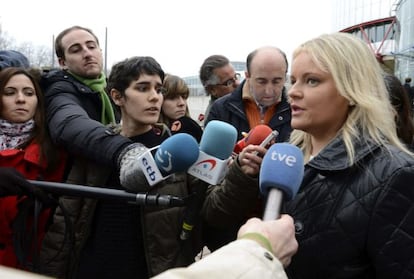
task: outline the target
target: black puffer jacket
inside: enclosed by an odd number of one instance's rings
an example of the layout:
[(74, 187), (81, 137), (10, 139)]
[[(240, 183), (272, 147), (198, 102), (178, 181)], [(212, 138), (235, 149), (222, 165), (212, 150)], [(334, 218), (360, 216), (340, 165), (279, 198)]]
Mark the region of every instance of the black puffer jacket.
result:
[[(251, 130), (246, 115), (242, 98), (242, 89), (246, 81), (243, 81), (233, 92), (217, 99), (212, 106), (206, 120), (205, 125), (212, 120), (217, 120), (224, 121), (234, 126), (238, 131), (238, 141), (242, 138), (241, 132), (247, 132)], [(273, 130), (277, 130), (279, 134), (277, 138), (277, 142), (284, 142), (288, 140), (292, 129), (290, 125), (291, 117), (291, 110), (286, 98), (285, 93), (283, 93), (281, 102), (277, 106), (276, 112), (271, 119), (268, 124)]]
[(52, 140), (59, 145), (63, 146), (69, 151), (71, 155), (75, 154), (82, 155), (94, 161), (105, 165), (114, 166), (121, 151), (128, 145), (133, 143), (128, 139), (119, 135), (110, 134), (106, 132), (106, 127), (99, 122), (101, 118), (102, 103), (98, 92), (94, 92), (88, 87), (78, 81), (65, 71), (59, 70), (55, 70), (50, 72), (42, 78), (42, 86), (45, 93), (47, 120)]
[(296, 236), (299, 243), (299, 249), (288, 269), (289, 278), (414, 278), (414, 158), (389, 145), (390, 153), (385, 148), (363, 140), (356, 143), (356, 162), (353, 168), (349, 166), (343, 141), (338, 137), (317, 156), (306, 165), (304, 179), (298, 194), (293, 201), (286, 204), (286, 211), (294, 217), (296, 228)]

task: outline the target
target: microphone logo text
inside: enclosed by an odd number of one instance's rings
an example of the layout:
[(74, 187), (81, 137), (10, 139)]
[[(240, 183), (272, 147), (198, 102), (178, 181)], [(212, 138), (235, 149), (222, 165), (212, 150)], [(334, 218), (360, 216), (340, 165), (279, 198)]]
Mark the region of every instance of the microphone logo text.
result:
[(147, 158), (143, 157), (141, 161), (144, 167), (145, 167), (145, 171), (148, 175), (148, 177), (149, 177), (151, 181), (155, 181), (156, 179), (156, 174), (154, 170), (153, 170), (151, 165), (148, 161)]
[(275, 151), (274, 150), (271, 154), (271, 160), (283, 162), (288, 166), (291, 167), (293, 167), (297, 161), (296, 157), (291, 155), (286, 154), (282, 154)]

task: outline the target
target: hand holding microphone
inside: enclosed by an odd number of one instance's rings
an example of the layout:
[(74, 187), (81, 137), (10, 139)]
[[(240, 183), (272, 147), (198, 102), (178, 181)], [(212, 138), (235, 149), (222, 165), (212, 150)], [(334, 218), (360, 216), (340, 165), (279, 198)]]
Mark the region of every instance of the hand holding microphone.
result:
[(132, 190), (136, 188), (138, 183), (142, 183), (145, 182), (145, 177), (141, 169), (137, 163), (137, 158), (149, 150), (143, 145), (139, 143), (134, 143), (126, 148), (120, 155), (118, 160), (118, 164), (120, 169), (120, 174), (119, 176), (121, 185), (127, 189)]
[(267, 125), (263, 124), (260, 124), (255, 127), (242, 139), (238, 141), (234, 147), (233, 152), (233, 156), (235, 156), (241, 152), (244, 148), (250, 144), (255, 145), (261, 145), (265, 147), (279, 134), (276, 130), (274, 131)]
[(237, 160), (244, 174), (254, 177), (258, 174), (261, 166), (262, 158), (266, 152), (269, 144), (273, 143), (275, 138), (278, 134), (277, 130), (272, 131), (270, 127), (264, 124), (260, 124), (255, 127), (248, 133), (246, 137), (238, 142), (235, 147), (233, 151), (233, 156), (237, 156)]
[(263, 221), (279, 219), (281, 205), (284, 200), (291, 200), (296, 194), (301, 184), (304, 173), (304, 163), (302, 151), (296, 146), (286, 143), (277, 143), (272, 145), (264, 156), (259, 176), (259, 184), (262, 195), (267, 196), (266, 206), (264, 210)]
[(142, 192), (147, 190), (148, 185), (152, 186), (161, 181), (166, 179), (171, 174), (177, 172), (185, 171), (197, 160), (199, 152), (199, 148), (195, 139), (189, 134), (181, 133), (172, 136), (165, 140), (158, 148), (153, 158), (151, 150), (138, 143), (132, 145), (130, 149), (123, 154), (120, 160), (120, 181), (122, 186), (133, 192)]

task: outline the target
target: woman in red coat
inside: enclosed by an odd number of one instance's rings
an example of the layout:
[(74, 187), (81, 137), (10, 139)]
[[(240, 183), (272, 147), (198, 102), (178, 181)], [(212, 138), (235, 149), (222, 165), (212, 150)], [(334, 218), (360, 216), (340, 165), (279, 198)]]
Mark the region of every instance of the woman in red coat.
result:
[[(10, 167), (16, 169), (27, 179), (61, 182), (64, 171), (64, 154), (54, 147), (49, 138), (46, 128), (43, 96), (34, 72), (22, 68), (10, 67), (0, 71), (0, 167)], [(4, 265), (17, 268), (29, 268), (36, 251), (40, 244), (45, 231), (50, 209), (46, 207), (39, 211), (38, 218), (34, 217), (33, 202), (27, 195), (14, 195), (0, 198), (0, 265)], [(28, 215), (22, 218), (18, 218), (24, 210)], [(31, 226), (35, 220), (38, 226)], [(34, 236), (38, 241), (31, 241)]]

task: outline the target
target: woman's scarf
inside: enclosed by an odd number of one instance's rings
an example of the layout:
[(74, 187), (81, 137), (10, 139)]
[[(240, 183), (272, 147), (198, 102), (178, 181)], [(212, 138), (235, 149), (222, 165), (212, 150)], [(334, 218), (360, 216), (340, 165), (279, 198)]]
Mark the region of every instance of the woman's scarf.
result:
[(0, 119), (0, 150), (11, 149), (15, 149), (30, 140), (35, 124), (33, 119), (30, 120), (24, 123), (12, 123), (4, 119)]
[(105, 90), (106, 84), (106, 78), (103, 72), (101, 75), (98, 79), (90, 79), (84, 78), (72, 73), (73, 72), (68, 72), (74, 77), (94, 91), (100, 93), (101, 100), (102, 102), (101, 123), (105, 125), (110, 124), (115, 124), (115, 118), (113, 108), (110, 101), (109, 97)]

